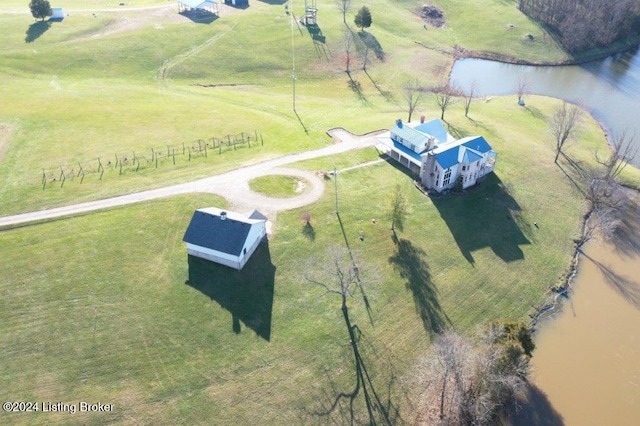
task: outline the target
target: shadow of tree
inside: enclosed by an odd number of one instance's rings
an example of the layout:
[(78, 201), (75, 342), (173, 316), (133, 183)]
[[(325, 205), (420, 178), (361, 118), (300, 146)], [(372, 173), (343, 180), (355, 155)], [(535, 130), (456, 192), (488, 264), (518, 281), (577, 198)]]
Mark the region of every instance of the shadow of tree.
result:
[(385, 54), (383, 48), (374, 35), (368, 32), (361, 31), (357, 33), (364, 46), (369, 49), (373, 51), (379, 61), (385, 62)]
[(471, 134), (463, 129), (452, 124), (448, 122), (447, 123), (447, 127), (448, 133), (455, 137), (457, 139), (461, 139), (465, 137), (470, 136)]
[(524, 389), (516, 396), (516, 401), (514, 405), (508, 408), (507, 421), (501, 423), (506, 425), (531, 426), (560, 426), (564, 425), (564, 421), (561, 415), (553, 406), (545, 393), (532, 383), (528, 383)]
[(396, 239), (396, 252), (388, 260), (406, 281), (406, 286), (413, 294), (416, 311), (419, 314), (425, 329), (429, 335), (437, 334), (445, 330), (450, 321), (443, 310), (438, 299), (438, 292), (432, 281), (428, 265), (424, 259), (426, 254), (422, 249), (413, 245), (410, 240), (404, 239)]
[[(393, 401), (394, 387), (397, 381), (391, 365), (384, 372), (392, 371), (390, 374), (376, 374), (378, 381), (383, 375), (387, 380), (386, 392), (382, 394), (375, 387), (368, 365), (377, 365), (369, 359), (365, 360), (367, 350), (362, 350), (363, 333), (356, 325), (352, 325), (347, 311), (343, 311), (346, 325), (350, 331), (351, 344), (355, 361), (355, 382), (353, 390), (349, 392), (341, 392), (326, 370), (325, 374), (331, 390), (323, 392), (325, 401), (322, 408), (311, 413), (314, 417), (323, 417), (338, 424), (364, 424), (375, 425), (379, 424), (390, 425), (405, 424), (401, 415), (399, 405)], [(364, 397), (359, 399), (360, 393)]]
[(392, 92), (388, 90), (386, 90), (380, 87), (367, 71), (368, 70), (364, 69), (363, 70), (365, 74), (370, 80), (374, 86), (383, 97), (385, 100), (389, 101), (393, 101), (394, 99)]
[(637, 309), (640, 309), (640, 284), (627, 277), (622, 276), (614, 271), (609, 267), (600, 262), (581, 251), (582, 255), (593, 263), (600, 270), (604, 277), (606, 282), (629, 303)]
[(45, 33), (51, 26), (51, 22), (47, 21), (39, 21), (31, 24), (28, 28), (26, 32), (25, 43), (31, 43), (37, 39)]
[(316, 233), (314, 227), (312, 226), (310, 222), (306, 222), (303, 226), (302, 230), (302, 234), (309, 240), (313, 242), (314, 240), (315, 242)]
[(538, 108), (534, 107), (534, 106), (527, 105), (523, 108), (528, 112), (535, 118), (541, 120), (545, 120), (546, 118), (545, 114), (541, 112)]
[(610, 241), (615, 246), (616, 250), (628, 256), (640, 255), (640, 203), (628, 200), (623, 211), (621, 211), (621, 215), (618, 226), (616, 228)]
[(531, 225), (524, 217), (520, 206), (511, 194), (509, 186), (504, 184), (494, 172), (485, 177), (481, 184), (461, 196), (450, 195), (433, 199), (434, 204), (450, 230), (461, 252), (468, 262), (475, 263), (471, 252), (486, 247), (490, 247), (496, 255), (506, 262), (524, 259), (524, 254), (519, 246), (531, 243), (525, 234), (533, 235)]
[(361, 83), (358, 81), (353, 79), (349, 73), (349, 80), (347, 83), (349, 87), (353, 92), (357, 94), (358, 98), (362, 101), (366, 103), (368, 102), (366, 98), (363, 93)]
[(276, 269), (271, 261), (268, 243), (263, 241), (242, 270), (240, 271), (193, 256), (188, 255), (189, 273), (189, 279), (186, 283), (218, 303), (223, 308), (232, 313), (232, 328), (235, 333), (241, 333), (240, 320), (259, 336), (268, 341), (270, 340), (275, 274)]

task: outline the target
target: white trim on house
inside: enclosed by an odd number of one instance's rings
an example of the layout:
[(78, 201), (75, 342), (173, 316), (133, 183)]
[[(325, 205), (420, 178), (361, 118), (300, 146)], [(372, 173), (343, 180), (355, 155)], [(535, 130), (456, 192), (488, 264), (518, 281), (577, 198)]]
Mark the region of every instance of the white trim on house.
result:
[[(462, 186), (464, 190), (476, 184), (478, 179), (494, 170), (497, 155), (483, 137), (479, 136), (468, 137), (456, 140), (442, 128), (438, 120), (434, 120), (424, 125), (423, 120), (419, 123), (404, 124), (398, 119), (395, 127), (391, 129), (388, 137), (378, 139), (389, 148), (389, 156), (418, 175), (421, 182), (428, 190), (434, 190), (440, 192), (453, 188), (458, 179), (462, 179)], [(444, 133), (446, 137), (442, 134), (437, 138), (429, 134), (421, 132), (415, 127), (435, 129), (435, 133)]]

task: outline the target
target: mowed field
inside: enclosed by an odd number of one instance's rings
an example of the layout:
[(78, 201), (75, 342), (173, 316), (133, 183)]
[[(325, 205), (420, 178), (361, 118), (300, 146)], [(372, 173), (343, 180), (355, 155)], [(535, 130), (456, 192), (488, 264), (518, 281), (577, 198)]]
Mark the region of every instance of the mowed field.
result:
[[(417, 361), (427, 353), (433, 332), (448, 326), (466, 334), (489, 320), (523, 320), (567, 270), (586, 204), (569, 179), (553, 162), (554, 152), (545, 121), (559, 102), (531, 95), (522, 109), (513, 97), (475, 100), (468, 119), (459, 103), (446, 112), (450, 132), (459, 137), (481, 133), (499, 154), (496, 173), (467, 194), (431, 200), (417, 191), (404, 171), (385, 161), (338, 174), (339, 220), (335, 212), (335, 181), (327, 179), (324, 197), (314, 205), (276, 215), (273, 235), (241, 273), (188, 259), (182, 238), (194, 209), (209, 206), (226, 207), (226, 201), (213, 195), (194, 194), (0, 231), (0, 400), (13, 401), (114, 404), (113, 413), (0, 413), (1, 424), (271, 424), (367, 422), (367, 413), (361, 392), (351, 409), (345, 400), (330, 410), (337, 395), (355, 388), (355, 369), (338, 297), (310, 284), (308, 278), (329, 280), (314, 268), (328, 262), (326, 253), (348, 244), (362, 270), (363, 288), (348, 299), (352, 320), (362, 332), (358, 343), (376, 392), (395, 422), (413, 423), (420, 414)], [(440, 2), (450, 20), (445, 30), (425, 29), (413, 10), (422, 3), (370, 1), (379, 56), (371, 55), (366, 73), (356, 66), (352, 74), (361, 91), (351, 90), (344, 72), (343, 18), (333, 2), (319, 2), (319, 24), (325, 39), (314, 41), (305, 27), (292, 26), (283, 5), (256, 1), (246, 10), (222, 7), (219, 19), (199, 24), (177, 14), (175, 3), (151, 0), (127, 3), (127, 7), (164, 6), (156, 9), (116, 11), (118, 3), (72, 0), (54, 5), (68, 8), (69, 18), (46, 27), (34, 27), (29, 13), (0, 13), (0, 99), (0, 215), (63, 205), (187, 181), (283, 154), (315, 148), (331, 143), (326, 130), (340, 125), (357, 134), (391, 126), (395, 118), (405, 118), (402, 84), (415, 79), (433, 84), (445, 81), (453, 58), (442, 52), (456, 44), (490, 51), (495, 46), (527, 58), (563, 57), (551, 41), (524, 44), (522, 34), (538, 31), (509, 1)], [(593, 165), (593, 152), (607, 150), (603, 133), (593, 120), (585, 118), (567, 155), (587, 168)], [(382, 158), (375, 148), (292, 165), (314, 171), (340, 169)], [(390, 193), (398, 184), (410, 201), (411, 211), (395, 242), (385, 216)], [(195, 152), (199, 140), (243, 133), (253, 136), (253, 143)], [(440, 116), (431, 98), (425, 97), (418, 114)], [(292, 38), (295, 45), (296, 113), (292, 108)], [(9, 0), (0, 9), (24, 10), (23, 2)], [(87, 168), (85, 177), (71, 177), (69, 167)], [(470, 19), (488, 24), (482, 30), (464, 25)], [(289, 7), (298, 16), (302, 15), (301, 3)], [(626, 179), (638, 182), (637, 173), (629, 170)], [(561, 162), (568, 175), (575, 176), (570, 166)], [(128, 157), (122, 171), (115, 163)], [(310, 228), (301, 218), (310, 213)]]

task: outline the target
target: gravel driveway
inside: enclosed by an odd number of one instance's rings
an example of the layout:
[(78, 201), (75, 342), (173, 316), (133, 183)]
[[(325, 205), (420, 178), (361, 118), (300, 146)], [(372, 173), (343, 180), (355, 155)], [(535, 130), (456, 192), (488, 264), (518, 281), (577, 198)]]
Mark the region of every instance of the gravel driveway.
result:
[[(379, 136), (389, 131), (381, 130), (360, 136), (354, 135), (340, 127), (327, 132), (336, 143), (320, 149), (293, 154), (242, 167), (222, 174), (189, 182), (137, 193), (34, 212), (10, 216), (0, 217), (0, 228), (73, 215), (176, 195), (201, 192), (221, 195), (229, 202), (234, 210), (241, 211), (256, 209), (267, 215), (273, 215), (280, 211), (301, 207), (317, 201), (324, 193), (324, 182), (314, 173), (303, 170), (281, 167), (291, 163), (326, 156), (377, 145)], [(298, 196), (284, 199), (270, 197), (251, 191), (248, 184), (251, 179), (268, 175), (288, 175), (303, 178), (310, 183), (311, 187)]]

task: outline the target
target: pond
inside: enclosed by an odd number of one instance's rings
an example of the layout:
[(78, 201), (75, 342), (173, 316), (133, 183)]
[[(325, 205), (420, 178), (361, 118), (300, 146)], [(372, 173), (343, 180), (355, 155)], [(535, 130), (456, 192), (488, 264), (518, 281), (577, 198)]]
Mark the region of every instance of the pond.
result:
[[(598, 425), (606, 424), (635, 425), (640, 417), (640, 248), (640, 243), (634, 246), (637, 250), (620, 250), (620, 245), (592, 242), (586, 247), (570, 299), (564, 302), (562, 312), (541, 325), (535, 339), (537, 347), (532, 360), (534, 397), (531, 404), (507, 422), (515, 425), (538, 424)], [(640, 56), (637, 49), (580, 66), (536, 67), (505, 64), (485, 60), (467, 59), (456, 61), (451, 74), (451, 82), (466, 90), (473, 82), (478, 96), (516, 94), (519, 81), (525, 79), (529, 92), (578, 102), (585, 106), (611, 135), (626, 131), (636, 135), (634, 143), (640, 147)], [(640, 166), (640, 158), (636, 158), (633, 163)], [(635, 235), (635, 242), (640, 241), (640, 235)]]
[[(640, 55), (637, 48), (630, 51), (584, 65), (566, 66), (543, 66), (539, 67), (508, 64), (479, 59), (463, 59), (455, 62), (450, 78), (451, 83), (463, 89), (467, 89), (474, 83), (477, 96), (503, 95), (516, 93), (520, 81), (526, 82), (527, 92), (564, 99), (574, 103), (581, 103), (601, 123), (607, 131), (616, 134), (625, 130), (636, 135), (635, 144), (640, 147)], [(640, 166), (640, 158), (636, 158), (634, 163)]]

